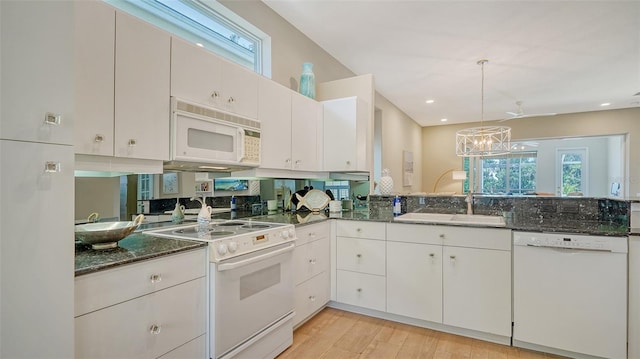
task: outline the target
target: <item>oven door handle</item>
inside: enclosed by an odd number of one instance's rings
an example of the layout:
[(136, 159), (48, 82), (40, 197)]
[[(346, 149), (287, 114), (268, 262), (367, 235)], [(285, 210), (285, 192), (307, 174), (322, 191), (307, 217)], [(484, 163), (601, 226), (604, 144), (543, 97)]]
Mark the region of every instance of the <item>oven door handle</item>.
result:
[(267, 252), (267, 253), (253, 257), (247, 259), (229, 263), (224, 263), (216, 265), (218, 271), (223, 271), (235, 269), (239, 267), (245, 266), (249, 264), (264, 260), (287, 252), (293, 251), (296, 243), (292, 243), (286, 247), (276, 250)]

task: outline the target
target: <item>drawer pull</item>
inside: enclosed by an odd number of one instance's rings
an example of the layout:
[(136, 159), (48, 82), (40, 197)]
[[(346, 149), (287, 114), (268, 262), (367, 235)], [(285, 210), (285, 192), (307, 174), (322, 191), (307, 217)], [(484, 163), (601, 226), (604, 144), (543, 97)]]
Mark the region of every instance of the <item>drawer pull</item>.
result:
[(211, 96), (213, 99), (217, 99), (220, 95), (219, 92), (215, 91), (211, 94)]
[(314, 302), (316, 299), (316, 297), (314, 296), (309, 296), (309, 300), (312, 302)]
[(59, 173), (61, 170), (61, 166), (60, 162), (48, 161), (46, 163), (45, 161), (44, 172), (47, 173)]
[(440, 234), (439, 236), (442, 240), (443, 238), (444, 240), (445, 236), (444, 234)]
[(158, 334), (161, 332), (161, 326), (157, 325), (153, 324), (155, 325), (151, 325), (149, 330), (151, 334), (157, 335)]
[(357, 228), (356, 231), (360, 233), (361, 231), (362, 233), (362, 228)]
[(454, 265), (456, 261), (456, 257), (455, 255), (451, 255), (450, 258), (451, 261)]
[(360, 293), (362, 292), (362, 288), (357, 288), (356, 291)]
[(61, 123), (61, 116), (62, 115), (49, 112), (47, 112), (46, 114), (45, 112), (45, 117), (44, 124), (51, 125), (60, 125)]
[(308, 235), (310, 238), (314, 238), (316, 236), (315, 232), (309, 232)]
[(136, 139), (129, 139), (128, 142), (128, 146), (131, 147), (136, 146), (137, 142)]
[(96, 134), (94, 138), (94, 142), (98, 143), (102, 143), (104, 140), (104, 136), (100, 134)]
[(228, 101), (229, 104), (233, 104), (235, 101), (236, 100), (232, 97), (229, 97), (227, 101)]
[(362, 258), (362, 255), (360, 254), (356, 254), (357, 259), (358, 258)]
[(316, 259), (314, 258), (310, 259), (309, 258), (309, 263), (312, 264), (316, 264)]
[(150, 279), (151, 283), (158, 283), (162, 281), (162, 278), (160, 274), (154, 274), (150, 276)]

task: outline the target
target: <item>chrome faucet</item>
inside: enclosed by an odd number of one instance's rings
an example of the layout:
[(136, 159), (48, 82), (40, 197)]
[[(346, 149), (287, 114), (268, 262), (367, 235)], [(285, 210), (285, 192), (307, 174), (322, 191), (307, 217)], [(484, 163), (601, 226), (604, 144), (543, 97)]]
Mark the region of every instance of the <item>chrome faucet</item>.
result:
[(465, 202), (467, 202), (467, 213), (468, 215), (472, 215), (473, 213), (473, 192), (470, 190), (469, 190), (466, 197)]

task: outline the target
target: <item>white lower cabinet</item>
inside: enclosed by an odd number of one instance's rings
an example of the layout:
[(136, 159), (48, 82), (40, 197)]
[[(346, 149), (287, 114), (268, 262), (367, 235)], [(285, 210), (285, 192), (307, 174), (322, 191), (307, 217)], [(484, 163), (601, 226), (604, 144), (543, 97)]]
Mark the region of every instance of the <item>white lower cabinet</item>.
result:
[(442, 246), (425, 244), (394, 242), (387, 242), (387, 312), (414, 318), (440, 323), (442, 322), (443, 301), (442, 294)]
[[(455, 331), (454, 326), (467, 334), (469, 330), (479, 333), (485, 333), (484, 337), (507, 338), (511, 336), (511, 231), (507, 229), (397, 223), (378, 223), (338, 220), (336, 227), (336, 301), (342, 303), (448, 326)], [(365, 233), (377, 239), (365, 238)]]
[(336, 298), (338, 302), (381, 311), (386, 311), (386, 301), (385, 296), (386, 292), (385, 227), (385, 223), (380, 223), (353, 221), (338, 221), (336, 228), (337, 237), (336, 242)]
[(629, 236), (628, 251), (629, 260), (628, 265), (629, 276), (628, 301), (628, 358), (640, 358), (640, 236), (633, 235)]
[[(75, 358), (156, 358), (160, 357), (203, 358), (206, 350), (205, 341), (207, 310), (206, 249), (182, 253), (77, 277), (76, 282), (76, 300), (83, 308), (76, 308), (75, 329)], [(106, 301), (92, 300), (83, 300), (83, 297), (92, 297), (86, 290), (98, 287), (105, 293)], [(130, 290), (119, 290), (119, 287), (137, 287)], [(137, 280), (136, 276), (148, 279), (143, 282)], [(109, 295), (113, 292), (118, 295)]]
[(505, 336), (511, 336), (511, 255), (509, 251), (444, 246), (443, 251), (443, 324)]
[(302, 226), (296, 229), (297, 234), (296, 247), (294, 251), (294, 268), (295, 296), (294, 300), (295, 310), (295, 315), (292, 325), (297, 326), (314, 313), (326, 305), (329, 300), (330, 292), (330, 278), (329, 274), (330, 262), (330, 222), (321, 223)]

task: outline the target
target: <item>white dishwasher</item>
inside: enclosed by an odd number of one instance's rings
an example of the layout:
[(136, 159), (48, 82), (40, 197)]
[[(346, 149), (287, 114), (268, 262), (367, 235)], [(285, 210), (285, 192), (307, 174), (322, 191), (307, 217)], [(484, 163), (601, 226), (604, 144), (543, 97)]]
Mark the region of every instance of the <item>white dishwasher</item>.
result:
[(627, 237), (592, 236), (571, 234), (514, 232), (513, 265), (513, 321), (513, 345), (577, 358), (599, 357), (616, 359), (627, 358)]

